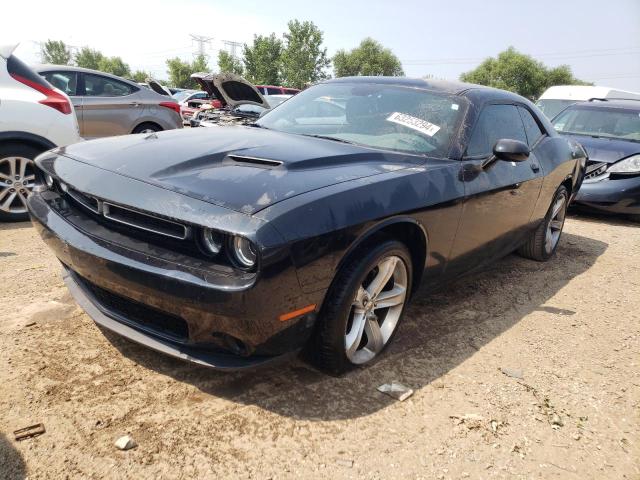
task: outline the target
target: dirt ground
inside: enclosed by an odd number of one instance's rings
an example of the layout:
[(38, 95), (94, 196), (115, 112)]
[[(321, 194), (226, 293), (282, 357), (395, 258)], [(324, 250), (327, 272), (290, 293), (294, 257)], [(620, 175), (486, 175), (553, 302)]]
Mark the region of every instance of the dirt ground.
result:
[[(465, 478), (640, 479), (640, 227), (624, 221), (581, 216), (568, 219), (556, 259), (543, 265), (511, 255), (483, 273), (463, 279), (439, 293), (416, 297), (394, 342), (378, 362), (340, 378), (330, 378), (297, 361), (256, 371), (224, 374), (173, 360), (100, 330), (71, 300), (62, 282), (58, 263), (28, 224), (0, 224), (0, 478), (169, 478), (174, 479), (201, 478), (401, 478), (454, 479)], [(413, 396), (401, 403), (376, 391), (376, 387), (390, 381), (400, 381), (416, 390)], [(46, 424), (46, 434), (17, 443), (12, 431), (39, 422)], [(130, 451), (117, 451), (113, 441), (129, 432), (139, 445)]]

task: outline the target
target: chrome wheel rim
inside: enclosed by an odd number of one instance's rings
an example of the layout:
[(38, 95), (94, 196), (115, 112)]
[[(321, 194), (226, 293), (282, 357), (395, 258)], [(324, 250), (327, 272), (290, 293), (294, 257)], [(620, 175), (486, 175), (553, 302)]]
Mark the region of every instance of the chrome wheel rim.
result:
[(16, 214), (27, 213), (26, 200), (29, 193), (33, 188), (35, 183), (35, 176), (32, 160), (24, 157), (14, 156), (0, 158), (0, 211), (5, 213)]
[(157, 131), (151, 128), (147, 128), (142, 130), (138, 133), (146, 134), (150, 133), (154, 133)]
[(564, 194), (557, 198), (552, 207), (550, 219), (548, 223), (545, 238), (545, 249), (548, 254), (552, 252), (559, 242), (565, 219), (566, 213), (566, 204), (567, 200)]
[(367, 275), (357, 291), (350, 310), (345, 335), (345, 352), (348, 359), (355, 364), (362, 364), (370, 361), (384, 348), (395, 330), (403, 310), (407, 296), (408, 272), (404, 262), (399, 256), (390, 256), (382, 258), (378, 263)]

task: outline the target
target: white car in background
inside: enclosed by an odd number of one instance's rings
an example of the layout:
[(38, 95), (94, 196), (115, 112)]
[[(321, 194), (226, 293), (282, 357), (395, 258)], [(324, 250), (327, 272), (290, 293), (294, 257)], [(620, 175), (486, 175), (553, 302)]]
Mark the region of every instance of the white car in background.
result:
[(29, 67), (12, 54), (17, 45), (0, 46), (0, 221), (20, 221), (28, 219), (26, 204), (26, 197), (35, 184), (35, 173), (33, 169), (33, 159), (41, 153), (52, 148), (69, 145), (83, 140), (79, 134), (79, 127), (73, 106), (69, 98), (62, 92), (54, 87)]
[(570, 85), (550, 86), (539, 98), (536, 104), (549, 119), (553, 118), (570, 105), (578, 102), (587, 101), (591, 99), (621, 99), (640, 100), (640, 93), (621, 90), (607, 87), (596, 86)]

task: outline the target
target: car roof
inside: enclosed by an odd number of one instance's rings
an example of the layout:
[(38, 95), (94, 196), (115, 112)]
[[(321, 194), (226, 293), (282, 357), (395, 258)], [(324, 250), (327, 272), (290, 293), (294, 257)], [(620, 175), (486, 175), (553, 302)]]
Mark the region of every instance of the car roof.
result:
[(621, 99), (596, 99), (586, 102), (579, 102), (569, 106), (567, 109), (572, 108), (604, 109), (611, 108), (622, 109), (640, 112), (640, 100), (627, 99), (629, 100)]
[(451, 95), (464, 96), (470, 97), (473, 101), (498, 100), (508, 100), (529, 103), (529, 101), (519, 95), (502, 90), (480, 85), (456, 81), (444, 80), (420, 79), (404, 77), (378, 76), (357, 76), (355, 77), (341, 77), (328, 80), (322, 83), (367, 83), (402, 86), (414, 88), (420, 88), (440, 92)]
[(34, 64), (30, 66), (34, 71), (38, 72), (57, 71), (71, 71), (88, 73), (100, 75), (112, 78), (116, 80), (123, 81), (127, 82), (133, 85), (140, 86), (143, 84), (147, 84), (146, 82), (138, 83), (125, 78), (101, 71), (74, 66), (65, 65), (45, 64)]

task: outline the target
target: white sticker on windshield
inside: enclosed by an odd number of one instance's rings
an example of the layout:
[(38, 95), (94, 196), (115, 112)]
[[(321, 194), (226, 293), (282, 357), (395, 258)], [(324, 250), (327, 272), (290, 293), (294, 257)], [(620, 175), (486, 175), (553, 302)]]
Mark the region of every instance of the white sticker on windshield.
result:
[(456, 110), (456, 112), (459, 108), (459, 105), (454, 103), (450, 105), (452, 110)]
[(393, 122), (418, 131), (430, 137), (436, 134), (440, 129), (440, 127), (429, 122), (416, 117), (398, 112), (393, 112), (387, 119), (387, 121)]

